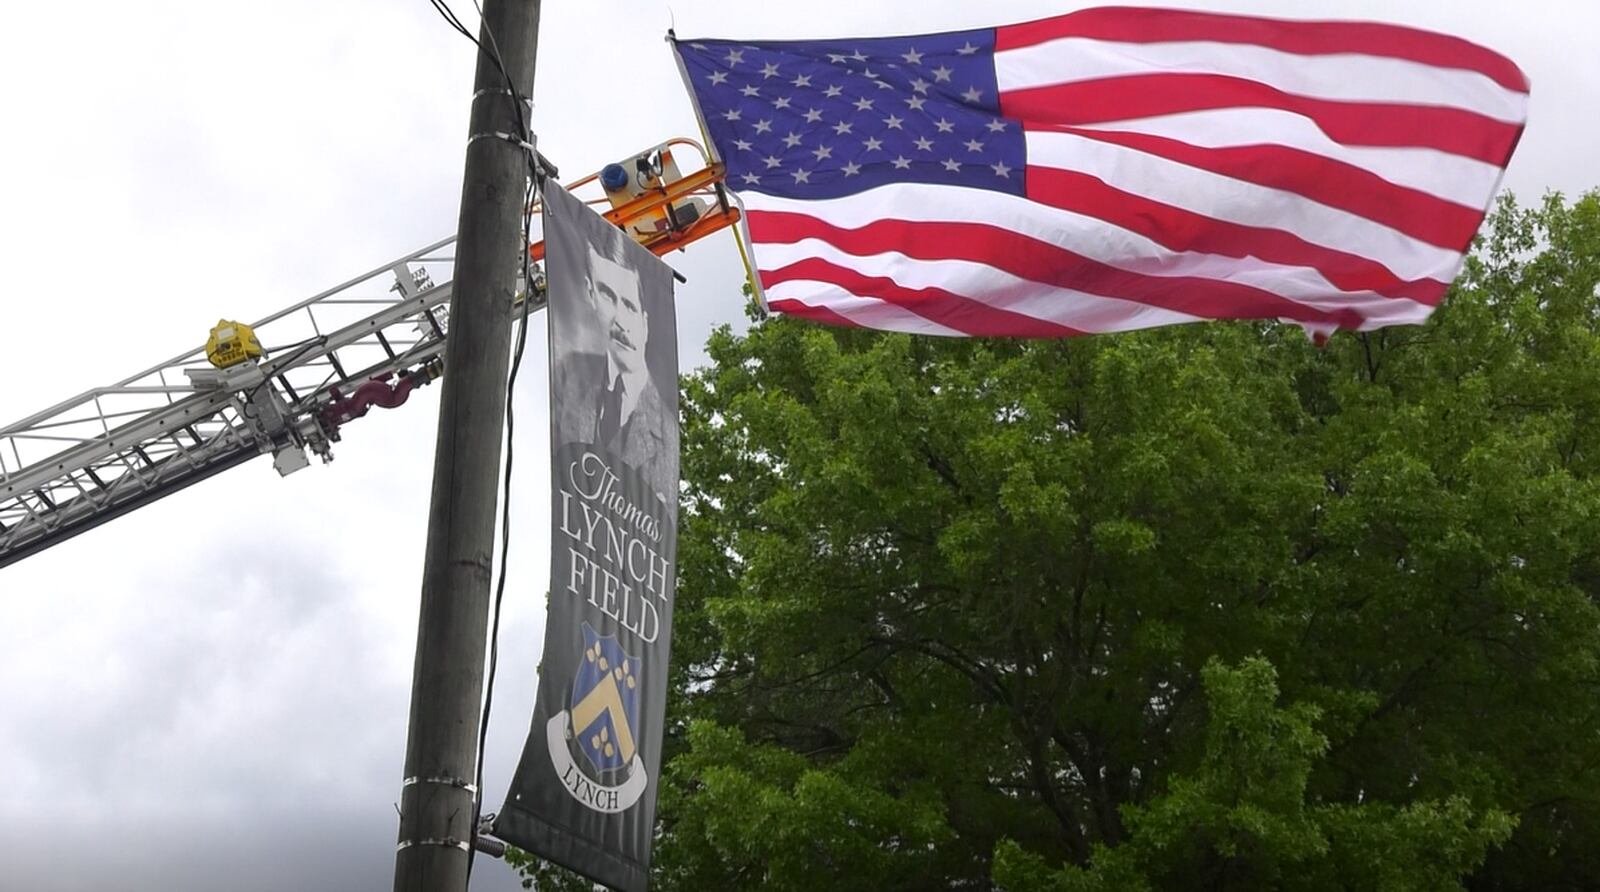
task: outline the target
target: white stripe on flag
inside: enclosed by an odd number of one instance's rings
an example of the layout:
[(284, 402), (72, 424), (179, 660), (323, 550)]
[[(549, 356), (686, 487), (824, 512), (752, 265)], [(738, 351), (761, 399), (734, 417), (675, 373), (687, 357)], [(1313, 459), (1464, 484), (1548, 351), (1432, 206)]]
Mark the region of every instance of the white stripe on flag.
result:
[(1131, 120), (1075, 125), (1082, 129), (1135, 133), (1167, 138), (1205, 148), (1283, 145), (1364, 169), (1396, 185), (1414, 189), (1481, 212), (1497, 188), (1503, 170), (1496, 165), (1428, 148), (1399, 148), (1348, 146), (1330, 139), (1312, 120), (1292, 112), (1266, 108), (1224, 108)]
[(1026, 135), (1028, 164), (1090, 174), (1116, 189), (1216, 219), (1238, 224), (1287, 231), (1315, 245), (1368, 257), (1406, 280), (1433, 279), (1446, 284), (1453, 279), (1462, 258), (1459, 253), (1427, 244), (1367, 218), (1315, 202), (1300, 195), (1227, 177), (1143, 152), (1070, 133), (1029, 131)]
[(1127, 43), (1068, 37), (997, 53), (995, 63), (1000, 92), (1132, 75), (1173, 74), (1201, 74), (1231, 76), (1265, 84), (1292, 94), (1326, 100), (1454, 107), (1518, 125), (1526, 118), (1528, 94), (1509, 90), (1479, 72), (1437, 67), (1389, 57), (1348, 54), (1318, 56), (1295, 54), (1250, 44), (1205, 42)]
[[(1366, 316), (1394, 322), (1424, 320), (1431, 309), (1425, 304), (1366, 291), (1344, 292), (1332, 284), (1317, 269), (1266, 262), (1253, 257), (1238, 258), (1202, 253), (1173, 251), (1145, 237), (1101, 220), (1004, 193), (926, 184), (889, 184), (851, 196), (819, 201), (791, 199), (750, 192), (742, 193), (747, 211), (771, 211), (805, 215), (842, 229), (857, 229), (882, 219), (921, 222), (972, 223), (995, 226), (1004, 220), (1005, 228), (1104, 264), (1136, 274), (1165, 277), (1194, 277), (1247, 285), (1323, 311), (1354, 309)], [(807, 257), (806, 250), (780, 243), (762, 242), (757, 245), (761, 268), (772, 271)], [(860, 268), (857, 261), (834, 260), (842, 266)], [(963, 295), (975, 296), (983, 292), (960, 290)]]
[(776, 269), (811, 258), (822, 259), (868, 276), (888, 278), (907, 289), (940, 289), (994, 308), (1089, 332), (1103, 333), (1198, 321), (1201, 317), (1123, 299), (1098, 296), (1022, 278), (985, 264), (956, 259), (922, 260), (893, 251), (864, 257), (850, 254), (820, 239), (806, 239), (790, 244), (763, 244), (760, 249), (764, 268)]
[[(1250, 286), (1325, 312), (1352, 310), (1388, 324), (1426, 320), (1430, 305), (1366, 291), (1341, 291), (1315, 269), (1262, 261), (1253, 257), (1232, 257), (1172, 250), (1136, 233), (1090, 217), (1002, 193), (979, 189), (953, 189), (944, 185), (897, 184), (827, 201), (804, 201), (750, 192), (743, 196), (749, 210), (802, 214), (842, 229), (858, 229), (874, 221), (961, 222), (995, 225), (993, 221), (1004, 221), (1007, 229), (1127, 272), (1166, 278), (1203, 278)], [(817, 256), (869, 275), (883, 275), (911, 288), (934, 285), (976, 300), (988, 293), (977, 286), (939, 285), (939, 278), (908, 270), (907, 264), (929, 265), (956, 261), (915, 261), (903, 255), (860, 257), (814, 239), (791, 243), (757, 243), (762, 270), (774, 270)], [(1007, 309), (1089, 331), (1099, 331), (1091, 324), (1001, 304)], [(1006, 282), (1025, 281), (994, 269)], [(1052, 283), (1038, 283), (1037, 288), (1060, 288)], [(896, 257), (907, 263), (896, 265), (888, 257)]]

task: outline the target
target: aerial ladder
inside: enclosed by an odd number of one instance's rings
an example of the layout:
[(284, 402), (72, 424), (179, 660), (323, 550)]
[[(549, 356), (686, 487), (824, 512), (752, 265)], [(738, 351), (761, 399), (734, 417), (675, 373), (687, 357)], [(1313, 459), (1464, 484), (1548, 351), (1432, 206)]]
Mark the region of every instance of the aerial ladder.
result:
[[(328, 462), (343, 427), (373, 409), (402, 406), (411, 392), (443, 375), (455, 237), (451, 235), (249, 324), (220, 320), (204, 345), (105, 387), (98, 387), (0, 429), (0, 568), (259, 456), (269, 455), (282, 476), (309, 466), (308, 452)], [(738, 223), (741, 214), (724, 189), (725, 169), (692, 140), (679, 138), (662, 143), (567, 185), (576, 194), (603, 192), (585, 200), (659, 256)], [(531, 289), (518, 289), (514, 300), (532, 310), (544, 307), (543, 277), (536, 274)], [(702, 166), (684, 175), (674, 159), (673, 149), (697, 152)], [(545, 245), (541, 239), (527, 246), (531, 262), (542, 261)]]

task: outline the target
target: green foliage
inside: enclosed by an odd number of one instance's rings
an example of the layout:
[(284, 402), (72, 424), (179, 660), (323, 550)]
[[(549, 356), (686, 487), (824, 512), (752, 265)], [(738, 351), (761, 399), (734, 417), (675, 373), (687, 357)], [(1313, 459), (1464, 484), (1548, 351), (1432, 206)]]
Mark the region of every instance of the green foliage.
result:
[[(737, 731), (708, 722), (697, 722), (689, 728), (689, 752), (673, 762), (663, 808), (678, 816), (661, 848), (661, 874), (686, 886), (737, 889), (812, 890), (817, 872), (849, 871), (853, 881), (865, 888), (888, 888), (905, 881), (906, 871), (921, 872), (924, 853), (949, 837), (938, 790), (919, 782), (900, 783), (866, 747), (822, 770), (805, 756), (771, 744), (749, 745)], [(704, 861), (679, 858), (686, 849), (715, 854)], [(936, 878), (923, 872), (925, 883)]]
[(1123, 806), (1130, 839), (1114, 849), (1096, 847), (1087, 866), (1054, 869), (1010, 840), (1003, 840), (996, 854), (994, 877), (1005, 889), (1039, 892), (1079, 892), (1160, 888), (1215, 888), (1436, 890), (1458, 888), (1458, 878), (1481, 864), (1489, 847), (1506, 842), (1515, 820), (1500, 809), (1478, 810), (1464, 797), (1416, 803), (1402, 808), (1383, 803), (1332, 804), (1307, 798), (1309, 782), (1314, 767), (1328, 749), (1328, 739), (1315, 728), (1322, 711), (1305, 703), (1280, 708), (1276, 672), (1265, 659), (1248, 658), (1235, 669), (1211, 659), (1200, 673), (1209, 708), (1203, 758), (1197, 769), (1169, 778), (1165, 792), (1144, 805)]
[(1525, 208), (1503, 201), (1447, 301), (1427, 326), (1339, 336), (1318, 350), (1292, 327), (1212, 324), (1054, 342), (916, 339), (773, 320), (710, 340), (711, 366), (684, 381), (684, 503), (674, 641), (674, 690), (654, 878), (659, 889), (1014, 890), (1600, 888), (1600, 634), (1600, 195)]

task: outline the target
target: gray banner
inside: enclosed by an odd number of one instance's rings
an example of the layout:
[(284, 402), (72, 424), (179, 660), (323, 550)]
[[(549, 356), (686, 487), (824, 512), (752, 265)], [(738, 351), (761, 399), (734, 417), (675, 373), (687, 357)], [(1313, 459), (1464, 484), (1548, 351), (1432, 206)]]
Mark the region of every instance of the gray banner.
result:
[(551, 581), (547, 627), (532, 728), (505, 805), (493, 828), (498, 837), (620, 890), (647, 889), (665, 705), (675, 567), (678, 467), (677, 356), (671, 271), (663, 262), (560, 188), (551, 184), (543, 197), (549, 305), (553, 466)]

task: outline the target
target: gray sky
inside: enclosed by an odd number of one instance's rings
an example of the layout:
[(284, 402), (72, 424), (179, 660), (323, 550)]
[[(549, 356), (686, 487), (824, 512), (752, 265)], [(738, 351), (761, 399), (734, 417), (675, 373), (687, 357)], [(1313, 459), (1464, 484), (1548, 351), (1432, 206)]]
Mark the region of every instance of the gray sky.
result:
[[(0, 572), (0, 861), (5, 889), (386, 889), (390, 882), (438, 387), (393, 413), (379, 410), (347, 427), (333, 463), (281, 479), (260, 459)], [(0, 116), (7, 124), (0, 175), (0, 223), (9, 289), (0, 367), (0, 421), (8, 422), (95, 385), (109, 383), (198, 344), (219, 317), (254, 319), (438, 238), (455, 225), (473, 50), (422, 2), (282, 0), (268, 4), (84, 2), (64, 22), (59, 4), (32, 3), (9, 10), (0, 68)], [(697, 132), (662, 34), (675, 17), (680, 36), (793, 37), (912, 33), (1026, 20), (1092, 5), (1064, 0), (761, 3), (589, 0), (545, 4), (534, 116), (542, 149), (570, 178), (669, 137)], [(1390, 20), (1464, 36), (1510, 55), (1533, 79), (1532, 121), (1505, 183), (1524, 197), (1600, 186), (1600, 57), (1592, 49), (1600, 8), (1593, 0), (1248, 0), (1168, 3), (1164, 5), (1286, 16)], [(532, 331), (521, 400), (515, 550), (487, 771), (488, 808), (499, 806), (527, 729), (542, 631), (546, 473), (543, 327)], [(741, 268), (726, 236), (669, 259), (691, 280), (678, 291), (683, 367), (703, 362), (702, 343), (714, 324), (739, 321)], [(474, 889), (519, 889), (505, 866), (483, 859)], [(464, 20), (477, 21), (467, 0), (454, 2)]]

